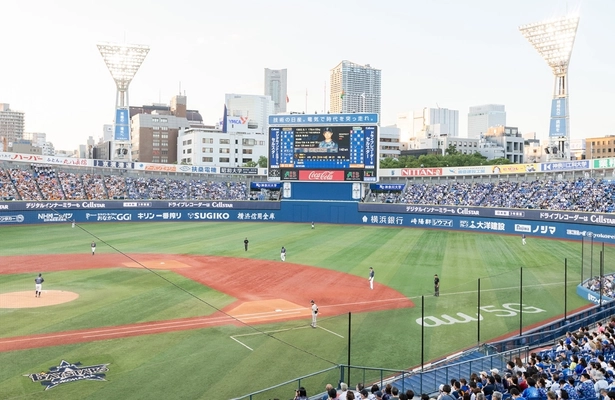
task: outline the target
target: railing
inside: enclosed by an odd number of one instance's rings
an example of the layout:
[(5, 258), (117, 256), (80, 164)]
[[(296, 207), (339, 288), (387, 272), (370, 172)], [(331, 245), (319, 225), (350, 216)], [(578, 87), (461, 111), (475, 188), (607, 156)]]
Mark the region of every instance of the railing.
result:
[[(233, 400), (241, 400), (245, 399), (256, 400), (287, 397), (292, 395), (297, 388), (304, 386), (310, 391), (320, 387), (324, 388), (323, 381), (334, 382), (338, 385), (342, 382), (348, 382), (352, 376), (352, 382), (364, 382), (367, 390), (375, 383), (381, 388), (388, 384), (392, 384), (402, 392), (411, 389), (417, 393), (425, 393), (432, 394), (437, 393), (439, 384), (449, 382), (451, 378), (458, 378), (468, 376), (472, 373), (495, 368), (502, 369), (506, 362), (517, 357), (526, 358), (529, 354), (529, 347), (522, 347), (517, 349), (502, 353), (492, 354), (471, 360), (438, 367), (431, 367), (422, 371), (418, 368), (411, 370), (403, 370), (347, 365), (342, 364), (335, 366), (290, 380), (262, 390), (234, 398)], [(322, 399), (324, 392), (311, 396), (310, 399)], [(336, 382), (330, 373), (337, 370), (338, 381)], [(483, 351), (493, 351), (486, 345)]]

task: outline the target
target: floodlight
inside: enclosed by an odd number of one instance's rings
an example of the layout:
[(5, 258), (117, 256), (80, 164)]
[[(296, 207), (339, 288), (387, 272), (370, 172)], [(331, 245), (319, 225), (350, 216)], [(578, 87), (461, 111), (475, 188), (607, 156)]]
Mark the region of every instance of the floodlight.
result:
[(149, 47), (144, 45), (133, 45), (104, 43), (97, 45), (107, 67), (116, 83), (117, 89), (116, 107), (128, 107), (128, 102), (127, 91), (130, 83), (147, 55), (149, 51)]
[(111, 142), (112, 148), (110, 152), (111, 160), (131, 160), (131, 153), (128, 149), (131, 145), (130, 130), (129, 104), (128, 97), (128, 87), (149, 51), (149, 47), (144, 45), (133, 45), (104, 43), (97, 46), (116, 84), (117, 89), (116, 96), (114, 131), (114, 136)]
[(530, 42), (551, 68), (555, 77), (555, 81), (552, 104), (551, 121), (549, 132), (550, 143), (554, 149), (551, 159), (569, 159), (569, 144), (570, 138), (568, 120), (568, 68), (579, 22), (580, 18), (575, 15), (522, 26), (519, 28), (524, 37)]

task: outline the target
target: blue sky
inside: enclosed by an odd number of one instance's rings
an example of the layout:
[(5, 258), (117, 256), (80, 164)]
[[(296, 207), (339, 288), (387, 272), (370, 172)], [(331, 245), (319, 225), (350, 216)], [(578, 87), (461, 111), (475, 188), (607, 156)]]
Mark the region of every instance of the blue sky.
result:
[(0, 102), (11, 103), (11, 108), (26, 112), (26, 131), (45, 132), (58, 149), (74, 149), (90, 136), (101, 137), (103, 124), (112, 122), (116, 87), (95, 45), (100, 42), (122, 42), (148, 45), (152, 48), (130, 87), (130, 104), (137, 105), (168, 101), (182, 89), (188, 97), (188, 108), (200, 110), (206, 123), (216, 123), (222, 114), (225, 93), (263, 94), (263, 68), (288, 68), (289, 110), (304, 111), (306, 90), (308, 94), (308, 112), (323, 110), (324, 88), (330, 69), (344, 59), (382, 69), (382, 124), (394, 124), (398, 113), (435, 106), (460, 110), (460, 135), (467, 132), (467, 114), (469, 106), (491, 103), (506, 104), (508, 125), (519, 127), (522, 133), (536, 131), (541, 139), (547, 136), (553, 80), (549, 67), (519, 32), (518, 26), (579, 10), (581, 18), (569, 71), (571, 137), (578, 138), (615, 134), (606, 117), (612, 109), (615, 90), (615, 1), (611, 0), (421, 0), (353, 0), (312, 0), (308, 2), (276, 0), (195, 1), (69, 0), (28, 0), (3, 3), (3, 22), (0, 26), (3, 61), (0, 70)]

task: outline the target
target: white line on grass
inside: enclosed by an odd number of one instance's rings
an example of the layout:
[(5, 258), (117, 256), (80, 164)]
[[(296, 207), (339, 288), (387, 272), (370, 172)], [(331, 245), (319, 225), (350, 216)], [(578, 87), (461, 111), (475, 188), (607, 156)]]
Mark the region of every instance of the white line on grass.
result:
[(245, 347), (251, 351), (252, 351), (254, 350), (242, 342), (236, 339), (232, 336), (229, 337), (238, 343)]
[[(523, 286), (523, 289), (550, 286), (561, 285), (565, 282), (555, 282), (553, 283), (549, 283)], [(495, 288), (489, 289), (481, 289), (481, 293), (484, 292), (490, 292), (504, 290), (519, 289), (519, 286), (512, 287)], [(477, 293), (477, 290), (473, 290), (469, 291), (449, 293), (440, 293), (441, 296), (448, 296), (453, 295), (466, 294)], [(414, 296), (410, 299), (420, 298), (422, 296)]]
[(328, 332), (341, 338), (345, 338), (343, 336), (336, 333), (320, 326), (317, 327)]

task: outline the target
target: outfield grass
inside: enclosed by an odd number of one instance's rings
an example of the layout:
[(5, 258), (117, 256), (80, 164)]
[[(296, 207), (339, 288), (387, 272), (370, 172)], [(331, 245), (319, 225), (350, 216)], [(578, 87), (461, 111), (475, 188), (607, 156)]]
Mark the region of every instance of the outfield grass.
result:
[[(404, 370), (421, 362), (421, 304), (426, 316), (426, 326), (424, 348), (427, 361), (478, 344), (477, 322), (451, 323), (476, 317), (478, 303), (477, 286), (480, 278), (482, 315), (480, 342), (519, 330), (520, 322), (527, 326), (565, 313), (564, 290), (568, 295), (567, 311), (588, 304), (574, 293), (580, 276), (581, 247), (579, 243), (531, 238), (524, 247), (519, 237), (430, 230), (358, 226), (319, 225), (313, 230), (306, 224), (235, 223), (166, 223), (85, 224), (73, 229), (66, 225), (2, 227), (0, 231), (1, 255), (75, 253), (88, 253), (91, 240), (98, 241), (97, 253), (152, 253), (199, 254), (279, 260), (279, 248), (287, 247), (287, 262), (309, 265), (366, 277), (370, 265), (376, 270), (376, 281), (393, 287), (415, 302), (416, 308), (352, 314), (351, 364)], [(348, 360), (348, 315), (321, 317), (319, 325), (331, 331), (303, 329), (310, 321), (296, 321), (247, 327), (228, 326), (30, 350), (0, 353), (0, 398), (17, 399), (39, 397), (43, 388), (21, 375), (42, 371), (64, 360), (86, 364), (111, 363), (106, 382), (84, 382), (65, 384), (44, 393), (46, 398), (133, 399), (229, 399)], [(215, 310), (232, 302), (232, 298), (183, 278), (171, 271), (156, 271), (161, 277), (147, 270), (110, 268), (97, 270), (50, 272), (45, 275), (48, 282), (62, 282), (62, 289), (81, 293), (78, 301), (40, 309), (0, 310), (0, 337), (211, 314)], [(0, 275), (0, 293), (15, 290), (25, 284), (30, 291), (32, 274)], [(337, 383), (335, 373), (309, 380), (309, 394), (322, 390), (326, 382)], [(441, 297), (433, 297), (433, 274), (441, 276)], [(248, 335), (240, 339), (255, 351), (251, 351), (231, 339), (230, 335)], [(518, 314), (520, 294), (526, 306), (522, 322)], [(568, 287), (564, 287), (564, 258), (568, 258)], [(243, 238), (250, 239), (249, 253), (243, 250)], [(523, 293), (518, 289), (523, 268)], [(293, 393), (281, 393), (281, 398), (292, 397)], [(208, 302), (199, 302), (186, 291)]]

